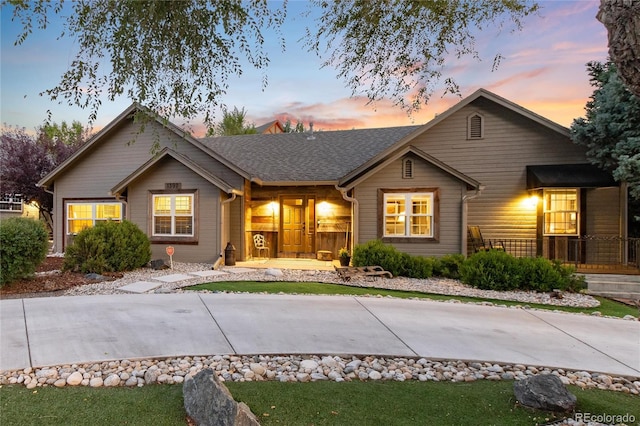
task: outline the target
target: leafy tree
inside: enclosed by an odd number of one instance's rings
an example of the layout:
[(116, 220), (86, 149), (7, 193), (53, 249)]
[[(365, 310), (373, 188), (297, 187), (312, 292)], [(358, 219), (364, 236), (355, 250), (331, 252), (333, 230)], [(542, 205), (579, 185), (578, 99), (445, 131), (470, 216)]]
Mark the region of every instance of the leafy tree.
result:
[[(571, 127), (571, 137), (574, 142), (588, 148), (587, 155), (592, 163), (605, 170), (610, 170), (616, 180), (627, 182), (630, 200), (630, 233), (636, 235), (640, 221), (640, 160), (640, 98), (629, 91), (622, 82), (613, 63), (589, 62), (587, 66), (594, 91), (586, 105), (586, 116), (574, 120)], [(634, 224), (633, 211), (637, 217)]]
[(254, 134), (258, 133), (254, 124), (246, 124), (246, 112), (243, 106), (242, 110), (240, 110), (236, 107), (234, 107), (233, 111), (223, 110), (223, 117), (222, 121), (216, 124), (214, 128), (209, 130), (208, 135), (211, 136), (228, 136), (233, 135)]
[[(269, 53), (264, 47), (266, 29), (274, 28), (284, 50), (284, 41), (279, 30), (287, 15), (287, 2), (272, 8), (267, 0), (208, 0), (161, 1), (145, 0), (76, 0), (66, 7), (64, 1), (36, 0), (29, 1), (3, 0), (3, 7), (13, 7), (13, 19), (23, 23), (23, 32), (17, 36), (16, 44), (22, 44), (35, 29), (44, 29), (55, 15), (62, 17), (66, 24), (62, 35), (76, 39), (77, 53), (57, 85), (43, 93), (52, 99), (89, 109), (89, 123), (94, 121), (104, 95), (111, 101), (121, 94), (168, 117), (177, 116), (190, 119), (202, 116), (207, 127), (213, 127), (215, 112), (228, 89), (230, 76), (241, 75), (243, 62), (264, 71), (269, 63)], [(319, 17), (312, 30), (306, 29), (308, 47), (321, 55), (328, 54), (325, 65), (336, 65), (339, 74), (355, 92), (361, 88), (372, 101), (389, 95), (398, 104), (414, 109), (427, 100), (436, 82), (440, 79), (447, 55), (452, 51), (458, 56), (477, 56), (473, 31), (497, 28), (510, 19), (520, 29), (522, 18), (539, 9), (532, 0), (505, 0), (487, 1), (467, 0), (445, 1), (392, 0), (386, 1), (355, 0), (315, 1), (311, 4), (319, 9)], [(449, 90), (456, 91), (455, 81), (446, 79)], [(407, 102), (404, 97), (415, 90), (416, 94)], [(268, 82), (263, 73), (263, 86)]]
[(51, 140), (54, 141), (61, 140), (65, 145), (74, 146), (79, 146), (90, 137), (90, 130), (88, 127), (84, 127), (79, 121), (74, 121), (69, 125), (64, 121), (60, 124), (47, 122), (40, 127), (39, 132)]
[(604, 24), (608, 32), (609, 54), (612, 62), (616, 64), (620, 77), (629, 90), (637, 96), (640, 96), (640, 0), (601, 0), (599, 11), (596, 18)]
[(287, 119), (283, 127), (284, 134), (285, 133), (302, 133), (305, 131), (303, 123), (299, 121), (298, 120), (295, 126), (296, 127), (292, 127), (291, 119)]
[[(38, 181), (69, 157), (84, 142), (83, 138), (67, 140), (63, 137), (53, 138), (46, 134), (52, 129), (69, 128), (64, 122), (59, 126), (55, 124), (48, 127), (44, 126), (39, 129), (36, 136), (29, 135), (24, 128), (15, 128), (7, 127), (3, 128), (0, 138), (0, 161), (2, 165), (0, 169), (0, 193), (19, 193), (23, 195), (25, 202), (37, 202), (40, 214), (51, 230), (53, 225), (52, 219), (53, 199), (52, 195), (36, 185)], [(88, 130), (82, 130), (84, 135), (88, 135)]]

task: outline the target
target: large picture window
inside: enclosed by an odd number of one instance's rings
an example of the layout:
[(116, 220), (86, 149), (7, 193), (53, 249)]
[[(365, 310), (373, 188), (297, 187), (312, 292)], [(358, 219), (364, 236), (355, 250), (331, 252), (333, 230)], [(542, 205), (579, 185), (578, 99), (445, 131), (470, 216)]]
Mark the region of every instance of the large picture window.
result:
[(118, 222), (122, 221), (123, 207), (122, 203), (102, 202), (70, 202), (66, 204), (67, 234), (76, 234), (84, 229), (95, 226), (97, 222), (110, 220)]
[(190, 237), (194, 236), (194, 194), (153, 194), (153, 219), (152, 230), (153, 236), (167, 236)]
[(544, 202), (544, 235), (578, 235), (579, 231), (578, 227), (579, 221), (579, 198), (577, 189), (545, 189), (543, 194)]
[(384, 206), (384, 222), (383, 237), (434, 238), (434, 192), (416, 192), (414, 193), (385, 193), (383, 202)]

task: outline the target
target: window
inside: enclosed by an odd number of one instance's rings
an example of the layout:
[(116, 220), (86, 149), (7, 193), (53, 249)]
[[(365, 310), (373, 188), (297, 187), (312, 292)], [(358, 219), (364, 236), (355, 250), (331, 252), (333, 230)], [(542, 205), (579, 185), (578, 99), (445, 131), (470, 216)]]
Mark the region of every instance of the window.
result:
[(413, 160), (411, 159), (404, 159), (402, 165), (403, 163), (403, 167), (402, 174), (403, 179), (412, 179), (413, 177)]
[(0, 198), (0, 211), (22, 212), (23, 208), (23, 198), (22, 194), (3, 194)]
[(152, 236), (171, 236), (190, 237), (194, 236), (194, 194), (153, 194), (153, 215)]
[(76, 234), (86, 228), (94, 227), (97, 222), (111, 220), (119, 222), (122, 220), (122, 203), (94, 202), (77, 202), (72, 203), (67, 203), (66, 218), (67, 216), (67, 234)]
[(544, 190), (543, 199), (544, 197), (544, 235), (578, 235), (579, 205), (578, 189), (555, 189), (553, 190)]
[(484, 136), (484, 121), (483, 116), (477, 113), (474, 113), (467, 118), (467, 139), (482, 139)]
[(384, 193), (384, 226), (383, 237), (403, 237), (434, 238), (434, 192), (417, 192), (415, 193)]

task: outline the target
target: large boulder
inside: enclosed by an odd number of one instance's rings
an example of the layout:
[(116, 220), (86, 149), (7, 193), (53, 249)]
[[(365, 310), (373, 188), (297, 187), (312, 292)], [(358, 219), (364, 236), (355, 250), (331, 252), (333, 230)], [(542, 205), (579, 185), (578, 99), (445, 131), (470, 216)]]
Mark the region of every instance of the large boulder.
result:
[(577, 399), (576, 396), (569, 392), (559, 377), (549, 374), (538, 375), (514, 382), (514, 394), (519, 403), (525, 406), (532, 408), (546, 411), (565, 412), (569, 412), (575, 409)]
[(214, 371), (210, 369), (204, 369), (192, 377), (186, 376), (183, 386), (184, 405), (188, 416), (199, 426), (259, 426), (259, 422), (246, 405), (235, 401), (226, 387), (218, 379)]

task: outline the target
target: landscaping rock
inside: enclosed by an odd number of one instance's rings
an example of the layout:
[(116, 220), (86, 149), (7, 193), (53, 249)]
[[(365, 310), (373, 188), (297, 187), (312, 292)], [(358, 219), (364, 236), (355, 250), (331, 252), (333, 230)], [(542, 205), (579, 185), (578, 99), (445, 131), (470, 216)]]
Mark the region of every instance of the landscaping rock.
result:
[(156, 260), (151, 260), (150, 265), (152, 269), (156, 270), (160, 270), (169, 269), (169, 266), (164, 263), (164, 260), (160, 259), (154, 259)]
[(565, 412), (569, 412), (575, 409), (577, 399), (576, 396), (569, 392), (559, 377), (551, 374), (545, 374), (529, 377), (514, 383), (514, 394), (519, 403), (525, 406), (532, 408), (546, 411)]
[(246, 405), (237, 403), (224, 385), (220, 383), (213, 369), (205, 369), (193, 376), (186, 376), (183, 386), (184, 405), (188, 416), (201, 426), (259, 425), (258, 421)]

